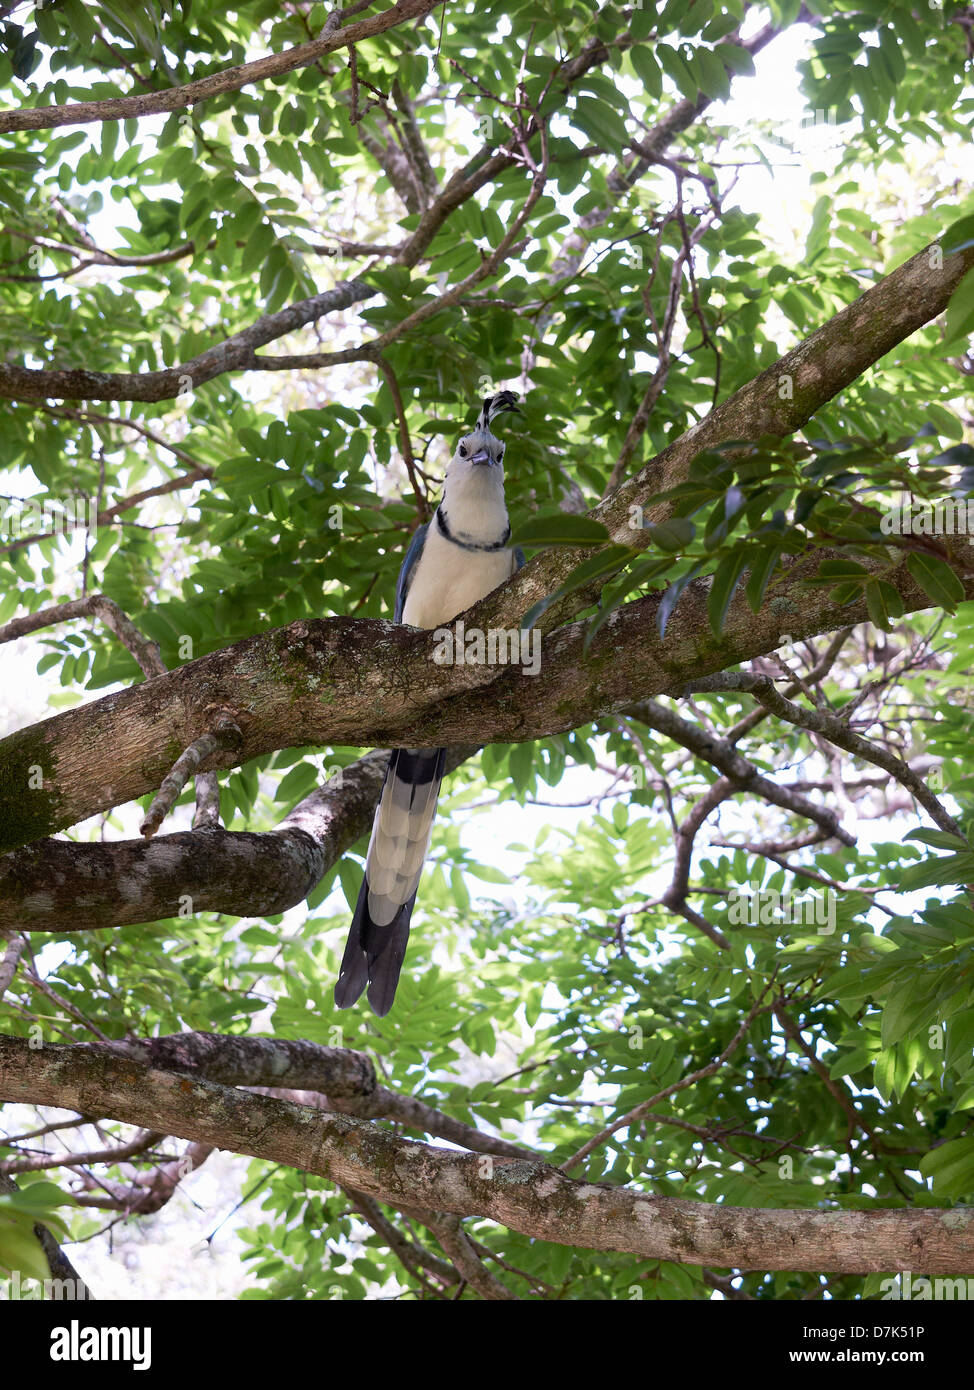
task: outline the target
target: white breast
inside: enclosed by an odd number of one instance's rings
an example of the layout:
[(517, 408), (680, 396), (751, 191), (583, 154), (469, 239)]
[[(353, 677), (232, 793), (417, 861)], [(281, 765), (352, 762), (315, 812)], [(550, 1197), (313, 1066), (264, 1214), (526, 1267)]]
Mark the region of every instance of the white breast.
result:
[(514, 558), (512, 550), (484, 551), (466, 550), (452, 543), (442, 535), (434, 521), (429, 526), (422, 555), (416, 566), (403, 611), (403, 621), (407, 624), (424, 628), (435, 628), (445, 625), (507, 579), (514, 571)]

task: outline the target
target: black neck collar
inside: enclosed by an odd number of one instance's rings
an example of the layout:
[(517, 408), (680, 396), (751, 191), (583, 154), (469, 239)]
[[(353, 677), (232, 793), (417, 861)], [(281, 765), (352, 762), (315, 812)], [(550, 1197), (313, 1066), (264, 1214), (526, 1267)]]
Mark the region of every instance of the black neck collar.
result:
[(466, 533), (457, 533), (450, 529), (444, 509), (441, 505), (437, 510), (436, 515), (437, 526), (441, 534), (452, 543), (467, 550), (494, 552), (504, 549), (510, 540), (511, 528), (509, 523), (500, 541), (489, 543), (475, 541), (471, 538), (463, 539)]

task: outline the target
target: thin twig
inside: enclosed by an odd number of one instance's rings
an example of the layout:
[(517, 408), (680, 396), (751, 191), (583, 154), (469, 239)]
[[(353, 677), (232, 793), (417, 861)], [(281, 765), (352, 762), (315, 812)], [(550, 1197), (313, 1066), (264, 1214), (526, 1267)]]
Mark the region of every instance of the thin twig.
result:
[(148, 839), (153, 835), (175, 803), (185, 784), (195, 773), (199, 765), (219, 750), (236, 746), (242, 739), (241, 729), (228, 713), (218, 719), (213, 728), (199, 737), (185, 749), (161, 783), (159, 790), (140, 826), (140, 833)]
[(683, 1079), (672, 1084), (638, 1105), (593, 1137), (559, 1167), (567, 1174), (614, 1133), (640, 1119), (662, 1101), (717, 1072), (742, 1042), (755, 1018), (766, 1008), (762, 1002), (776, 980), (777, 969), (771, 976), (734, 1036), (716, 1059)]

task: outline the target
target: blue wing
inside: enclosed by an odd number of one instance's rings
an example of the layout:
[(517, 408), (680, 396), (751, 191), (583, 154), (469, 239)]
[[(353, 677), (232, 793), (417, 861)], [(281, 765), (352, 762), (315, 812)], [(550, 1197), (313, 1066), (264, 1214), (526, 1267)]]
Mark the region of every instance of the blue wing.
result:
[(515, 573), (526, 564), (526, 560), (523, 549), (520, 547), (514, 547)]
[(424, 525), (416, 530), (401, 567), (397, 582), (395, 602), (394, 621), (398, 623), (402, 621), (402, 615), (415, 567), (423, 551), (428, 526)]

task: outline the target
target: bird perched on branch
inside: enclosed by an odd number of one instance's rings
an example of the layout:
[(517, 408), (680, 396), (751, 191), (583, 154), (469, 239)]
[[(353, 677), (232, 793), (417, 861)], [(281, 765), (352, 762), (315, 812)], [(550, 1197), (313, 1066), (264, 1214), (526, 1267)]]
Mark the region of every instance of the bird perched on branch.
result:
[[(442, 499), (430, 523), (417, 529), (400, 571), (396, 590), (395, 621), (423, 628), (443, 627), (511, 576), (525, 562), (522, 551), (509, 549), (510, 529), (504, 493), (503, 459), (506, 445), (494, 436), (489, 426), (500, 413), (517, 410), (515, 392), (502, 391), (484, 400), (473, 431), (460, 439), (445, 475)], [(385, 1015), (392, 1006), (408, 939), (410, 919), (428, 847), (445, 760), (445, 748), (400, 748), (392, 750), (372, 829), (365, 871), (334, 993), (338, 1008), (353, 1006), (368, 985), (368, 999), (376, 1015)]]

